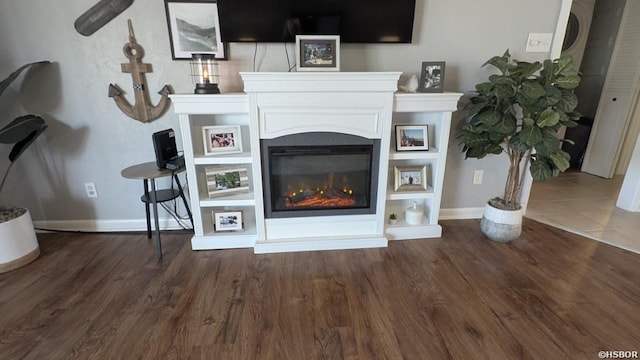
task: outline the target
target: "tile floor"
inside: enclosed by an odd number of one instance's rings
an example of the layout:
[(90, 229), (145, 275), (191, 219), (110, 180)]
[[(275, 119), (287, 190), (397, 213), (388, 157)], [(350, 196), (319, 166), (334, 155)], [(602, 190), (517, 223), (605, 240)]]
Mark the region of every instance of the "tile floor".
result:
[(605, 179), (592, 175), (575, 171), (570, 171), (544, 182), (534, 182), (531, 193), (528, 208), (525, 216), (534, 220), (635, 252), (640, 254), (640, 212), (629, 212), (616, 207), (616, 200), (623, 180), (623, 176), (617, 176), (612, 179)]

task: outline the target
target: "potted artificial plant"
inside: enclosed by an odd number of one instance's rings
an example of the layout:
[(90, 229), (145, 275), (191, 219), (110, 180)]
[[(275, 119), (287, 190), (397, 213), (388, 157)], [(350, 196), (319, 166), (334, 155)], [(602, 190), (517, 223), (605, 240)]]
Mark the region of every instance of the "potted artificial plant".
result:
[[(29, 211), (27, 209), (15, 206), (9, 206), (2, 201), (2, 192), (7, 178), (14, 163), (20, 156), (47, 127), (44, 121), (40, 116), (29, 114), (20, 116), (0, 128), (0, 143), (10, 145), (10, 150), (8, 156), (9, 162), (0, 181), (0, 273), (12, 270), (36, 259), (39, 254), (39, 247)], [(23, 71), (31, 67), (49, 63), (47, 60), (24, 65), (12, 73), (0, 83), (0, 96)], [(9, 114), (1, 112), (3, 118)]]
[(570, 155), (561, 149), (557, 133), (562, 126), (573, 127), (581, 116), (575, 109), (579, 100), (573, 91), (581, 80), (574, 67), (572, 58), (567, 56), (554, 60), (530, 63), (512, 59), (508, 50), (501, 56), (494, 56), (484, 64), (494, 66), (500, 73), (489, 76), (489, 80), (476, 85), (476, 94), (470, 98), (468, 117), (470, 121), (463, 126), (461, 137), (466, 158), (482, 158), (491, 154), (506, 154), (510, 160), (504, 194), (488, 201), (481, 224), (482, 232), (493, 241), (510, 241), (520, 236), (522, 214), (520, 199), (527, 164), (534, 181), (544, 181), (569, 168)]

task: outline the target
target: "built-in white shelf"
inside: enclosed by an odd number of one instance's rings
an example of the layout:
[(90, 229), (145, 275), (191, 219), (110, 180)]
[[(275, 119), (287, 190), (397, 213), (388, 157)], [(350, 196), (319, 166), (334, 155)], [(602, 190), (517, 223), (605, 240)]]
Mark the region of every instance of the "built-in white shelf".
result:
[(439, 159), (440, 153), (436, 147), (430, 147), (429, 151), (402, 151), (404, 152), (391, 151), (389, 155), (389, 160), (403, 160), (426, 159)]
[(194, 165), (206, 165), (239, 164), (248, 164), (252, 163), (252, 157), (250, 151), (246, 151), (242, 153), (225, 155), (212, 156), (194, 155)]
[(432, 187), (428, 186), (427, 190), (421, 191), (406, 191), (398, 192), (394, 191), (390, 188), (386, 195), (387, 200), (412, 200), (432, 198), (436, 195), (435, 194)]
[(209, 207), (232, 206), (255, 206), (255, 201), (253, 192), (248, 193), (244, 193), (225, 196), (212, 198), (209, 198), (207, 194), (201, 194), (199, 204), (200, 207)]

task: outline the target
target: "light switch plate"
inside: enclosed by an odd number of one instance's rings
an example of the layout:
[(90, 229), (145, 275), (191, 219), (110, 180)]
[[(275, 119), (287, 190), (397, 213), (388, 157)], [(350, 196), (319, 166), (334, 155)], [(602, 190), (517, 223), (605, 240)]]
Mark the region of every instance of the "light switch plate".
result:
[(549, 52), (551, 48), (551, 44), (553, 37), (553, 33), (529, 33), (528, 39), (527, 41), (526, 52)]

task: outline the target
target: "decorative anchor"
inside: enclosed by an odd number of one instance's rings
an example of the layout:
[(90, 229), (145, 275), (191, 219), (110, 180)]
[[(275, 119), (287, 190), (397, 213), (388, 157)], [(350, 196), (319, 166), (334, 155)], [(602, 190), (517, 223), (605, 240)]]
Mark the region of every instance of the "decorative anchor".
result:
[(123, 95), (122, 90), (113, 84), (109, 84), (109, 91), (108, 96), (114, 99), (117, 106), (128, 116), (144, 123), (149, 122), (161, 116), (166, 110), (171, 102), (168, 96), (172, 91), (169, 85), (165, 85), (158, 93), (162, 96), (157, 106), (152, 106), (147, 89), (145, 73), (152, 72), (152, 68), (151, 64), (142, 63), (141, 59), (144, 55), (144, 49), (136, 41), (131, 20), (128, 20), (129, 36), (129, 42), (124, 45), (123, 52), (130, 62), (121, 64), (122, 73), (132, 73), (133, 87), (135, 98), (135, 105), (129, 104)]

